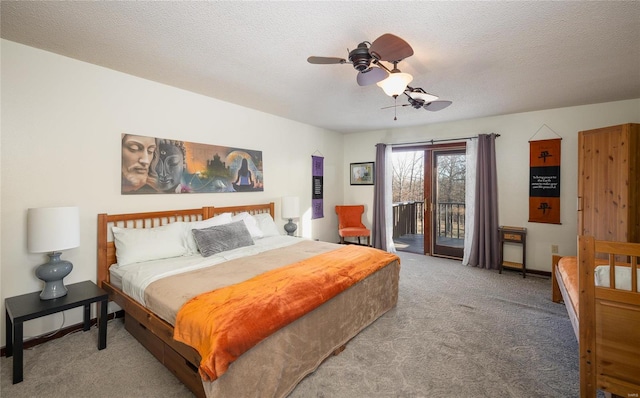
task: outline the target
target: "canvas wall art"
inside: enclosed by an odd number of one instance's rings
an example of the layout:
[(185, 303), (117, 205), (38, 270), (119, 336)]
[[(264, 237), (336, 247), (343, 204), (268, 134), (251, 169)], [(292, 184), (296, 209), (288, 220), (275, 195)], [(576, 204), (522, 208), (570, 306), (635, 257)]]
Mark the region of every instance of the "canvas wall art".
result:
[(350, 185), (374, 185), (374, 162), (363, 162), (361, 163), (350, 163)]
[(165, 194), (188, 193), (250, 192), (264, 190), (262, 151), (196, 143), (153, 137), (128, 134), (122, 134), (122, 143), (121, 194)]

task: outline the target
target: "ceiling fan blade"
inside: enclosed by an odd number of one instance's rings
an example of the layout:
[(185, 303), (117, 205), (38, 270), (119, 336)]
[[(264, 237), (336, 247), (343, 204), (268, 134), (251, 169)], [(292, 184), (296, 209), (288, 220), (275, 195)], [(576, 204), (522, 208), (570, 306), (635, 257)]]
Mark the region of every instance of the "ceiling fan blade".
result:
[(398, 105), (394, 105), (380, 108), (382, 109), (386, 109), (400, 107), (410, 106), (410, 104), (402, 104)]
[(307, 61), (312, 64), (342, 64), (347, 63), (347, 60), (343, 58), (335, 57), (323, 57), (312, 56), (308, 57)]
[(437, 100), (439, 97), (435, 95), (428, 93), (423, 90), (418, 89), (422, 91), (415, 90), (407, 93), (407, 95), (414, 99), (418, 99), (423, 101), (426, 103), (432, 102)]
[(444, 109), (452, 104), (452, 101), (440, 100), (438, 101), (434, 101), (424, 104), (424, 108), (429, 111), (439, 111), (443, 109)]
[(357, 83), (361, 86), (365, 86), (377, 83), (387, 78), (389, 74), (388, 72), (378, 67), (371, 67), (357, 74)]
[(412, 47), (404, 40), (394, 35), (387, 33), (374, 40), (369, 49), (371, 56), (379, 60), (390, 62), (398, 62), (414, 54)]

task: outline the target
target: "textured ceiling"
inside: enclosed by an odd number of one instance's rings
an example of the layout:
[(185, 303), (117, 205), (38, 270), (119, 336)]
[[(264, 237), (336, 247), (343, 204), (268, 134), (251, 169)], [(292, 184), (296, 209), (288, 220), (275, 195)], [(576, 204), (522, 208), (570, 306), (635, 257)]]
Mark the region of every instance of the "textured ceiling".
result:
[[(367, 131), (618, 100), (640, 98), (640, 2), (376, 2), (153, 2), (15, 2), (1, 1), (1, 34), (2, 38), (308, 124), (342, 132)], [(405, 107), (396, 108), (398, 121), (394, 121), (394, 109), (380, 109), (395, 103), (376, 86), (359, 87), (356, 82), (356, 72), (351, 65), (310, 65), (306, 60), (309, 55), (343, 57), (361, 41), (372, 41), (384, 33), (393, 33), (411, 44), (415, 53), (397, 66), (415, 77), (411, 85), (453, 101), (453, 105), (437, 113)], [(398, 97), (399, 105), (407, 101)]]

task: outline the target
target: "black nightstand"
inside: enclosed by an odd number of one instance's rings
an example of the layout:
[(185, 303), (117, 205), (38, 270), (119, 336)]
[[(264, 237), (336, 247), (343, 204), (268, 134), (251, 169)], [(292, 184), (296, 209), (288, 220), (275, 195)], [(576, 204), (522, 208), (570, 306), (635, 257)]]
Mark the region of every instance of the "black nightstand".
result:
[(10, 358), (13, 354), (13, 384), (23, 381), (23, 322), (84, 305), (83, 330), (87, 332), (90, 328), (90, 304), (98, 302), (99, 314), (98, 318), (99, 330), (99, 337), (98, 350), (106, 349), (107, 324), (107, 314), (108, 294), (91, 281), (86, 281), (65, 286), (69, 292), (65, 296), (49, 300), (40, 300), (40, 292), (26, 294), (5, 299), (6, 317), (6, 356)]

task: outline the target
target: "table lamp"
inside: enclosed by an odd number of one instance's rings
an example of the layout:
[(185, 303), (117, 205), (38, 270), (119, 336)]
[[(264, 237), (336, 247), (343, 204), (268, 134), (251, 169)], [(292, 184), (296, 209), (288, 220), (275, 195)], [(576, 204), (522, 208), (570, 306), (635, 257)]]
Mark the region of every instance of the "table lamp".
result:
[(284, 219), (288, 219), (288, 223), (283, 226), (285, 230), (289, 236), (293, 236), (293, 235), (297, 228), (296, 224), (292, 222), (293, 219), (299, 217), (299, 197), (283, 197), (281, 206), (282, 218)]
[(30, 208), (27, 215), (28, 223), (28, 251), (32, 253), (48, 253), (49, 261), (37, 267), (36, 276), (46, 283), (40, 295), (40, 300), (49, 300), (67, 295), (67, 290), (63, 283), (63, 278), (69, 274), (73, 267), (71, 262), (60, 259), (61, 250), (71, 249), (79, 246), (80, 234), (79, 207), (49, 207), (47, 208)]

